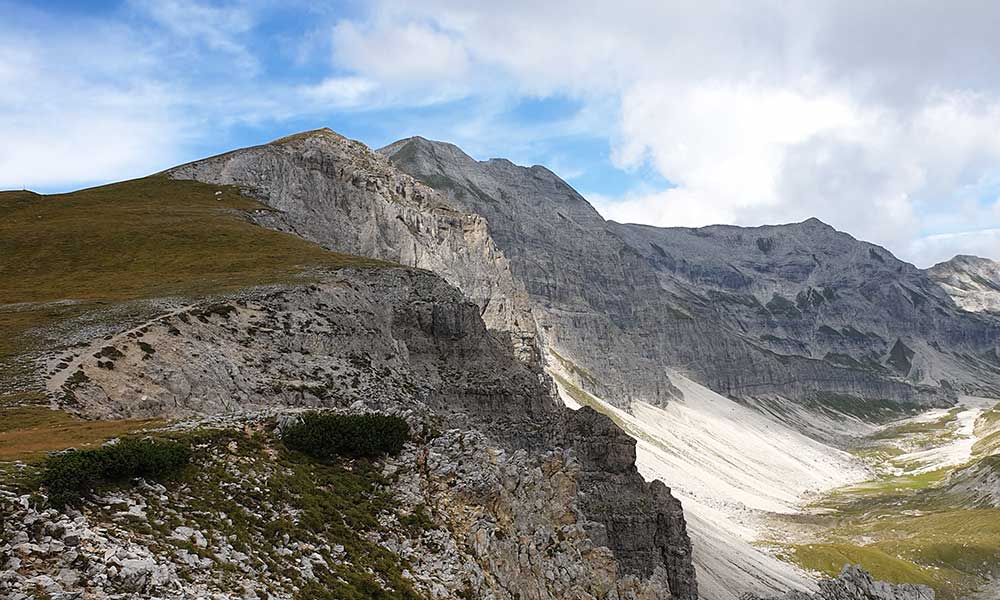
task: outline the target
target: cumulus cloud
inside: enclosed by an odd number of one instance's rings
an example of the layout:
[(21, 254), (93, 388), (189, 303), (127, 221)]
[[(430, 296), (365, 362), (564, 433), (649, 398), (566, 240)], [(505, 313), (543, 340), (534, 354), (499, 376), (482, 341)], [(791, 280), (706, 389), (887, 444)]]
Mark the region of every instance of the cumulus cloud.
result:
[[(428, 39), (429, 52), (408, 55), (407, 69), (432, 72), (452, 83), (471, 72), (492, 74), (482, 93), (492, 93), (490, 82), (525, 95), (565, 94), (588, 101), (616, 100), (613, 159), (624, 170), (650, 166), (676, 186), (659, 190), (637, 189), (618, 198), (597, 197), (594, 202), (611, 218), (663, 225), (700, 225), (723, 222), (751, 225), (817, 216), (860, 237), (890, 246), (905, 258), (925, 263), (929, 245), (960, 251), (978, 237), (961, 233), (998, 220), (992, 210), (969, 202), (995, 184), (1000, 167), (1000, 99), (1000, 81), (994, 76), (1000, 41), (989, 26), (1000, 14), (1000, 8), (975, 3), (886, 5), (831, 1), (799, 6), (770, 2), (750, 3), (638, 2), (611, 10), (602, 2), (514, 2), (501, 6), (440, 0), (418, 3), (379, 2), (366, 28), (351, 27), (350, 43), (380, 45), (395, 32), (414, 26), (438, 33)], [(347, 56), (340, 67), (378, 74), (382, 68)], [(444, 60), (438, 46), (449, 49)]]

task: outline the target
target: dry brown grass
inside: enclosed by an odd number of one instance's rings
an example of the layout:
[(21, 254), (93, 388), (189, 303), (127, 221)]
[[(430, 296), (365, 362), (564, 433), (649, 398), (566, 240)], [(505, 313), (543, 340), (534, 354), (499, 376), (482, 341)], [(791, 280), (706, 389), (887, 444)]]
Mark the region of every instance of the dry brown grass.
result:
[(29, 460), (40, 458), (49, 452), (64, 450), (70, 448), (82, 448), (98, 446), (105, 441), (144, 429), (163, 425), (163, 421), (158, 419), (138, 420), (112, 420), (92, 421), (82, 420), (62, 411), (53, 410), (43, 406), (23, 406), (0, 409), (0, 461)]

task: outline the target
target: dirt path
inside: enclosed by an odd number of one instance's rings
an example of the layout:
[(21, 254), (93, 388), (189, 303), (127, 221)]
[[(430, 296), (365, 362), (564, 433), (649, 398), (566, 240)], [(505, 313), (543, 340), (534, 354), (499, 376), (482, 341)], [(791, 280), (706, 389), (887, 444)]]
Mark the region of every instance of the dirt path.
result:
[[(84, 358), (95, 353), (104, 347), (114, 345), (130, 335), (154, 324), (162, 319), (188, 311), (200, 303), (191, 303), (171, 311), (160, 314), (134, 327), (116, 334), (109, 339), (100, 338), (93, 341), (85, 347), (80, 348), (74, 351), (72, 360), (64, 361), (67, 352), (61, 352), (54, 357), (47, 360), (47, 371), (51, 373), (46, 382), (46, 388), (51, 397), (56, 397), (67, 380), (80, 366)], [(57, 369), (58, 364), (67, 364), (67, 368)]]

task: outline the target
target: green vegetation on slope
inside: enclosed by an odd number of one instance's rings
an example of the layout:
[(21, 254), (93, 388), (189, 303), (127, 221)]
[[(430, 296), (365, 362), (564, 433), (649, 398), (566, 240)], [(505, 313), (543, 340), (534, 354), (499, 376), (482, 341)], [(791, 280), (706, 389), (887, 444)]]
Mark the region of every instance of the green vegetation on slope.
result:
[[(847, 563), (859, 563), (877, 578), (895, 582), (921, 583), (932, 586), (942, 600), (958, 600), (1000, 575), (1000, 508), (966, 509), (963, 498), (956, 496), (949, 486), (949, 476), (956, 467), (922, 471), (919, 463), (897, 460), (903, 446), (908, 450), (931, 448), (952, 440), (958, 425), (956, 409), (935, 420), (902, 423), (879, 431), (853, 452), (876, 468), (881, 475), (870, 481), (835, 491), (813, 506), (820, 511), (807, 518), (820, 527), (806, 541), (789, 546), (787, 558), (805, 568), (833, 576)], [(990, 410), (979, 419), (978, 435), (987, 434), (995, 415)]]
[(41, 329), (99, 310), (108, 312), (109, 304), (171, 296), (202, 297), (249, 286), (293, 281), (306, 270), (329, 268), (383, 266), (387, 263), (331, 252), (295, 236), (261, 228), (248, 221), (248, 213), (268, 208), (242, 195), (236, 187), (211, 185), (157, 175), (69, 193), (43, 196), (29, 192), (0, 192), (0, 381), (25, 373), (24, 353), (53, 346), (56, 333), (45, 334)]
[(115, 443), (88, 450), (77, 450), (49, 456), (44, 463), (40, 481), (48, 490), (50, 502), (57, 507), (69, 504), (79, 504), (87, 493), (98, 487), (125, 482), (139, 477), (156, 479), (175, 472), (189, 463), (190, 451), (186, 445), (176, 441), (128, 438)]

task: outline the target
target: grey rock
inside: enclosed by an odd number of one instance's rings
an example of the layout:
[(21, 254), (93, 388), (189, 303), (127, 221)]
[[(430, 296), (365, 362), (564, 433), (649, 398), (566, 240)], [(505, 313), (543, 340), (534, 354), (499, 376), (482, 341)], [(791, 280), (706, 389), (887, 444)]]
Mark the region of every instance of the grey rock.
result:
[(957, 305), (967, 311), (1000, 314), (1000, 263), (994, 260), (968, 255), (959, 255), (949, 260), (935, 265), (927, 270), (928, 275), (942, 287), (953, 299)]
[[(559, 449), (571, 450), (579, 465), (580, 518), (587, 522), (584, 531), (599, 537), (591, 545), (611, 548), (600, 564), (624, 577), (638, 577), (662, 596), (669, 590), (675, 598), (694, 600), (697, 591), (681, 506), (662, 485), (647, 485), (635, 470), (635, 442), (605, 417), (591, 411), (572, 412), (561, 405), (537, 365), (515, 359), (510, 343), (487, 330), (477, 306), (465, 300), (459, 291), (431, 272), (396, 267), (341, 271), (313, 284), (262, 288), (216, 304), (223, 317), (198, 306), (147, 326), (142, 340), (157, 347), (155, 355), (145, 358), (124, 339), (117, 344), (125, 350), (112, 372), (98, 367), (87, 357), (82, 366), (91, 381), (74, 388), (76, 408), (90, 416), (201, 416), (208, 422), (222, 422), (221, 414), (230, 413), (237, 424), (247, 411), (293, 407), (354, 408), (410, 415), (419, 431), (422, 415), (437, 414), (452, 426), (484, 433), (505, 455), (536, 456)], [(462, 463), (440, 463), (434, 477), (449, 479), (465, 471)], [(191, 393), (179, 394), (164, 381), (183, 376)], [(520, 543), (508, 549), (533, 565), (530, 553)], [(178, 527), (173, 536), (194, 540), (194, 528)], [(503, 485), (517, 488), (524, 473), (516, 472)], [(133, 587), (144, 584), (141, 572), (129, 573)], [(483, 490), (496, 490), (495, 479), (482, 478)], [(303, 557), (302, 572), (311, 573), (311, 562)], [(115, 504), (145, 505), (127, 497)], [(295, 351), (308, 345), (308, 355)]]
[[(477, 306), (479, 314), (458, 313), (433, 302), (403, 304), (393, 321), (402, 337), (385, 355), (395, 354), (423, 368), (427, 348), (441, 345), (438, 340), (466, 336), (472, 322), (483, 318), (489, 327), (509, 336), (506, 350), (490, 348), (488, 364), (481, 368), (482, 361), (466, 361), (475, 367), (473, 379), (491, 382), (452, 392), (438, 384), (439, 368), (428, 381), (427, 403), (433, 410), (464, 413), (490, 431), (504, 446), (534, 450), (549, 447), (562, 419), (544, 376), (536, 368), (536, 325), (524, 289), (532, 280), (513, 276), (506, 252), (530, 252), (534, 247), (499, 249), (493, 238), (502, 235), (487, 216), (453, 205), (452, 200), (395, 169), (385, 157), (325, 129), (185, 165), (168, 171), (172, 177), (235, 185), (281, 213), (260, 216), (257, 221), (275, 229), (291, 231), (334, 249), (432, 269), (458, 288)], [(659, 515), (658, 509), (643, 517), (631, 512), (649, 510), (670, 495), (629, 483), (629, 489), (644, 497), (622, 515), (612, 514), (613, 503), (594, 502), (585, 506), (592, 520), (614, 533), (607, 540), (627, 571), (645, 575), (668, 556), (679, 556), (674, 567), (690, 557), (686, 536), (653, 534), (647, 526)], [(206, 370), (212, 380), (232, 381), (241, 393), (232, 395), (230, 387), (206, 393), (203, 382), (187, 382), (176, 391), (161, 383), (175, 404), (178, 398), (222, 398), (236, 396), (256, 401), (295, 403), (271, 393), (266, 401), (259, 392), (230, 375), (235, 370), (250, 378), (254, 369), (229, 369), (220, 364)], [(511, 348), (532, 370), (516, 375), (497, 355), (510, 352)], [(694, 597), (693, 569), (676, 575), (676, 582), (690, 580), (690, 586), (677, 584), (679, 597)], [(543, 169), (538, 174), (555, 193), (566, 194), (559, 179)], [(367, 347), (372, 341), (353, 335), (340, 338), (341, 345)], [(639, 353), (633, 345), (633, 353), (609, 352), (624, 365)], [(328, 402), (305, 389), (297, 402)], [(616, 437), (615, 445), (633, 443), (612, 427), (603, 431)], [(569, 198), (581, 210), (596, 214), (582, 199)], [(588, 252), (578, 260), (595, 259), (587, 268), (600, 264), (599, 256)], [(657, 384), (662, 392), (669, 392), (671, 385), (664, 375)], [(323, 355), (326, 348), (309, 346), (309, 356)], [(609, 484), (593, 495), (601, 499), (611, 494)], [(404, 335), (416, 324), (425, 332), (419, 336)], [(674, 505), (663, 508), (663, 514), (681, 515)], [(330, 337), (318, 337), (296, 343), (318, 344)], [(627, 381), (631, 373), (623, 367), (617, 381)], [(425, 340), (428, 327), (434, 341), (429, 346)], [(586, 485), (597, 485), (597, 478), (587, 478)], [(664, 552), (673, 542), (683, 545)], [(463, 342), (463, 356), (471, 356)], [(588, 470), (600, 470), (595, 462)], [(153, 396), (135, 391), (131, 395)], [(526, 213), (525, 222), (535, 222)], [(592, 284), (578, 281), (581, 288)]]
[(626, 225), (605, 221), (577, 192), (544, 167), (520, 167), (504, 160), (475, 161), (453, 145), (411, 137), (381, 149), (398, 167), (442, 192), (457, 209), (485, 216), (493, 239), (510, 261), (514, 276), (526, 286), (545, 346), (555, 353), (579, 386), (626, 408), (633, 399), (667, 403), (676, 393), (661, 365), (681, 366), (714, 391), (749, 401), (776, 403), (784, 399), (877, 413), (878, 409), (951, 404), (957, 389), (978, 393), (1000, 391), (999, 325), (961, 310), (928, 274), (896, 259), (885, 249), (856, 240), (813, 219), (799, 224), (750, 228), (715, 226), (696, 229)]
[(534, 347), (534, 327), (524, 290), (512, 277), (508, 261), (490, 237), (485, 220), (478, 215), (456, 211), (438, 193), (391, 166), (383, 156), (326, 128), (288, 137), (269, 144), (240, 150), (170, 169), (170, 177), (222, 184), (234, 184), (279, 212), (265, 211), (256, 217), (261, 224), (280, 230), (290, 231), (334, 250), (432, 270), (460, 289), (479, 307), (488, 327), (506, 333), (522, 359), (531, 360)]
[[(934, 600), (935, 595), (932, 589), (926, 586), (906, 584), (902, 585), (894, 585), (875, 580), (871, 575), (856, 565), (846, 565), (837, 578), (820, 582), (820, 591), (814, 594), (794, 592), (770, 600)], [(745, 594), (741, 600), (763, 600), (752, 594)]]

